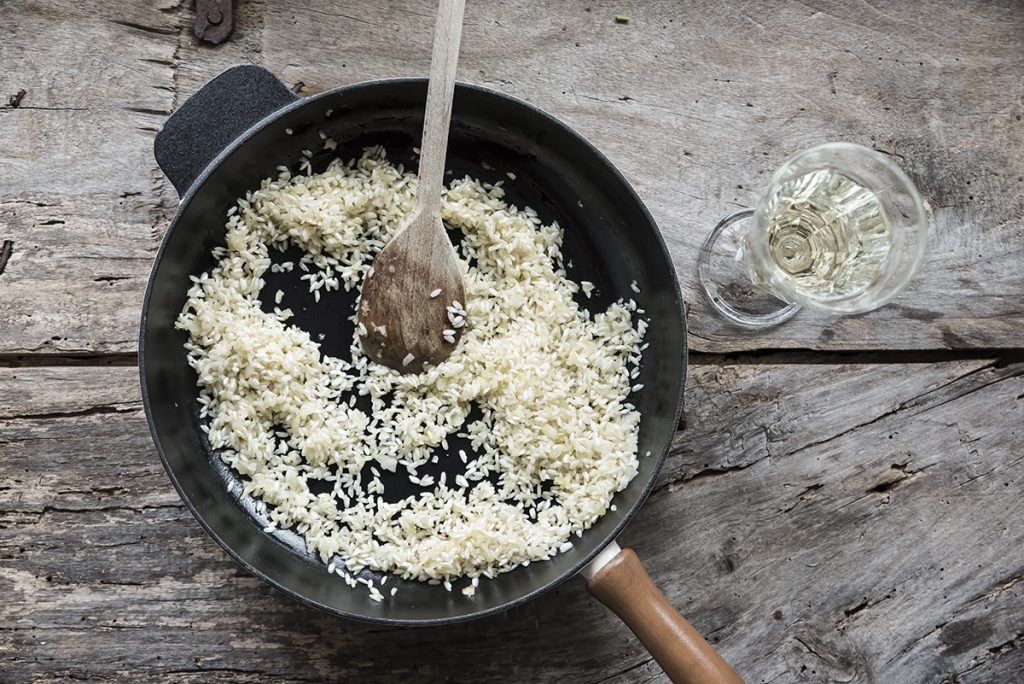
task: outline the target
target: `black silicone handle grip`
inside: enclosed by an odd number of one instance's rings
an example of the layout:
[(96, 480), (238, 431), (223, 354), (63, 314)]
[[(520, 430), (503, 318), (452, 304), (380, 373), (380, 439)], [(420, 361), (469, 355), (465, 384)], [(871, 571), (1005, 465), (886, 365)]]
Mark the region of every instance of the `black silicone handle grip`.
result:
[(154, 140), (154, 153), (158, 164), (178, 192), (183, 197), (195, 180), (217, 155), (241, 134), (269, 115), (298, 99), (285, 85), (266, 69), (255, 65), (242, 65), (228, 69), (210, 81), (194, 94), (169, 117)]

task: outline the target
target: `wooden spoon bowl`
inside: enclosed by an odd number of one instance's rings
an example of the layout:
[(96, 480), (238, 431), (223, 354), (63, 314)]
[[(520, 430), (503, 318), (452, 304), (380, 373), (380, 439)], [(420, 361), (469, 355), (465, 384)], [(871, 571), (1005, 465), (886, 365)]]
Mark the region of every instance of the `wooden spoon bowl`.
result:
[(436, 365), (448, 358), (460, 340), (465, 318), (465, 297), (463, 275), (456, 255), (447, 237), (439, 214), (430, 214), (417, 210), (407, 226), (388, 243), (375, 259), (370, 273), (364, 280), (358, 312), (358, 326), (362, 349), (373, 360), (405, 373), (418, 373), (424, 371), (424, 364)]

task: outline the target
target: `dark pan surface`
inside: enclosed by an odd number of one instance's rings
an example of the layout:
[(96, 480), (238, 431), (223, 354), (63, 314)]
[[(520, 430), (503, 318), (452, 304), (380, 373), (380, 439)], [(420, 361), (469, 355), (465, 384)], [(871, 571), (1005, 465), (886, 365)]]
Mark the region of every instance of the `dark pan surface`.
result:
[[(563, 250), (573, 278), (593, 281), (599, 290), (593, 300), (582, 300), (594, 311), (619, 298), (635, 298), (650, 321), (640, 379), (645, 388), (632, 398), (641, 410), (640, 473), (615, 499), (616, 507), (575, 542), (574, 550), (481, 583), (474, 597), (417, 582), (389, 578), (383, 603), (371, 602), (364, 587), (350, 589), (308, 552), (299, 536), (286, 530), (267, 535), (251, 500), (237, 497), (238, 479), (209, 448), (199, 428), (196, 376), (186, 363), (184, 335), (172, 326), (185, 301), (189, 276), (212, 268), (211, 248), (223, 242), (223, 217), (229, 205), (283, 164), (297, 170), (303, 149), (322, 150), (321, 130), (340, 143), (337, 152), (317, 152), (313, 169), (322, 170), (335, 155), (350, 159), (368, 145), (384, 144), (391, 160), (414, 164), (411, 148), (418, 145), (426, 86), (421, 78), (360, 84), (331, 91), (289, 106), (250, 129), (211, 164), (184, 197), (161, 248), (147, 289), (140, 344), (140, 362), (147, 413), (162, 460), (180, 495), (209, 533), (246, 569), (303, 602), (347, 617), (391, 623), (430, 624), (480, 616), (517, 605), (573, 575), (620, 531), (651, 489), (678, 422), (685, 371), (685, 325), (675, 273), (653, 220), (624, 179), (599, 152), (570, 129), (530, 105), (489, 90), (460, 84), (456, 91), (449, 151), (449, 169), (486, 181), (506, 180), (508, 202), (535, 208), (545, 223), (556, 219), (566, 232)], [(348, 320), (354, 294), (326, 292), (317, 306), (297, 274), (268, 273), (264, 294), (268, 302), (278, 288), (284, 290), (284, 304), (296, 312), (293, 322), (314, 335), (324, 334), (323, 347), (328, 354), (344, 355), (353, 331)], [(629, 285), (635, 279), (642, 292), (637, 296)], [(391, 586), (399, 587), (396, 597), (387, 596)], [(452, 451), (466, 447), (450, 441)], [(285, 261), (298, 253), (274, 257)]]

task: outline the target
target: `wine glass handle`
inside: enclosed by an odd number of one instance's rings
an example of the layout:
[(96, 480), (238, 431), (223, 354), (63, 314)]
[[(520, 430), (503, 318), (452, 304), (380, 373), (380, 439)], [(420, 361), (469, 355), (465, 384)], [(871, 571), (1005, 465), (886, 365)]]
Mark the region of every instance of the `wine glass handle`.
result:
[[(789, 319), (802, 308), (797, 304), (787, 303), (777, 310), (762, 314), (742, 310), (732, 305), (720, 290), (716, 279), (717, 275), (711, 267), (711, 261), (717, 244), (727, 230), (741, 230), (741, 222), (751, 222), (755, 210), (747, 208), (739, 210), (727, 216), (718, 223), (703, 244), (698, 257), (698, 278), (706, 297), (713, 308), (722, 316), (731, 322), (742, 327), (754, 329), (762, 329), (777, 325)], [(761, 287), (754, 282), (753, 287)]]

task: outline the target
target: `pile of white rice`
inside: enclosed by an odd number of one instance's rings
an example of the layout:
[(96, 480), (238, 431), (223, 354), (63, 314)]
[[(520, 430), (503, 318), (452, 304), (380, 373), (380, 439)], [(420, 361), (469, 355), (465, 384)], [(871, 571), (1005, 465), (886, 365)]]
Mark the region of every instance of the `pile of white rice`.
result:
[[(468, 316), (462, 340), (448, 361), (421, 374), (406, 376), (368, 360), (354, 335), (348, 359), (326, 356), (307, 332), (288, 323), (292, 311), (262, 312), (259, 299), (272, 248), (300, 247), (306, 254), (299, 263), (275, 264), (274, 270), (300, 270), (318, 299), (320, 289), (358, 288), (377, 251), (389, 240), (413, 208), (417, 177), (387, 162), (383, 149), (373, 148), (350, 164), (336, 160), (322, 173), (295, 177), (282, 167), (278, 178), (266, 180), (228, 212), (226, 248), (215, 248), (216, 268), (195, 278), (177, 325), (189, 333), (189, 361), (198, 374), (204, 426), (211, 444), (243, 479), (245, 492), (264, 502), (273, 527), (295, 528), (330, 567), (355, 573), (366, 567), (447, 586), (456, 577), (489, 577), (572, 548), (571, 539), (593, 524), (637, 472), (638, 411), (627, 400), (638, 372), (645, 321), (634, 321), (636, 302), (618, 302), (594, 316), (572, 300), (582, 286), (588, 297), (593, 285), (569, 281), (562, 264), (560, 226), (543, 224), (534, 211), (506, 205), (503, 188), (466, 178), (452, 182), (446, 192), (441, 213), (451, 228), (460, 230)], [(466, 474), (438, 481), (419, 472), (453, 433), (468, 436), (478, 456), (453, 452), (439, 457), (466, 462)], [(423, 488), (422, 493), (388, 504), (379, 473), (398, 469)], [(332, 493), (313, 494), (306, 483), (313, 479), (332, 483)], [(371, 397), (371, 413), (355, 409), (351, 394)], [(484, 417), (467, 422), (472, 403), (478, 405)], [(323, 310), (322, 316), (354, 316), (354, 311)], [(361, 485), (359, 475), (366, 465), (374, 477)]]

